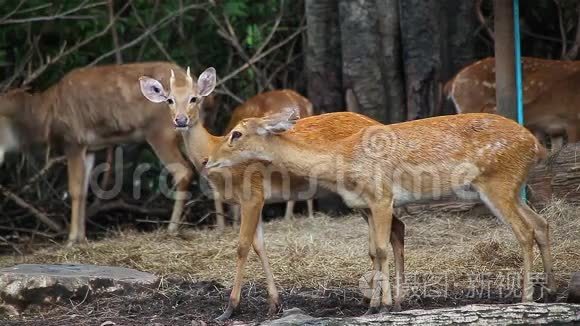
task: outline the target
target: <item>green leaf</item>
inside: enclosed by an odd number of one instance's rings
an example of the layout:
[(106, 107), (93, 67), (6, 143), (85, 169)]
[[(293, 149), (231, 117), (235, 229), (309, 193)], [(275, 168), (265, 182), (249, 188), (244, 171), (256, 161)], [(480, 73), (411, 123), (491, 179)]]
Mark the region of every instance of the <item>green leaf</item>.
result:
[(228, 16), (234, 17), (243, 18), (248, 16), (248, 8), (246, 4), (246, 3), (241, 0), (230, 0), (225, 3), (224, 8), (224, 13)]

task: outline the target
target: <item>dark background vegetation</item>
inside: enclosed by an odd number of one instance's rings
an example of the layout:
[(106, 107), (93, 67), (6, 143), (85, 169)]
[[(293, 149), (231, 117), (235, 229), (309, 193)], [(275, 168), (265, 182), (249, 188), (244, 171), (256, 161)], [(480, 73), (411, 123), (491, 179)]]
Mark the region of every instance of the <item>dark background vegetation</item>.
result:
[[(255, 94), (269, 89), (292, 88), (310, 97), (317, 113), (344, 110), (347, 105), (346, 94), (350, 94), (351, 108), (386, 123), (454, 112), (441, 94), (442, 85), (462, 67), (476, 60), (493, 54), (493, 22), (491, 1), (469, 0), (204, 0), (102, 0), (43, 1), (39, 0), (0, 0), (0, 91), (23, 86), (35, 91), (46, 89), (74, 67), (155, 60), (173, 61), (198, 73), (210, 65), (216, 67), (220, 79), (217, 94), (219, 106), (206, 115), (206, 126), (216, 133), (221, 132), (233, 107)], [(66, 223), (69, 210), (66, 193), (66, 170), (57, 153), (48, 153), (41, 148), (23, 155), (11, 155), (0, 169), (0, 227), (5, 243), (16, 237), (45, 235), (44, 228), (30, 213), (30, 209), (16, 204), (7, 194), (15, 195), (55, 220)], [(526, 0), (521, 2), (522, 47), (524, 55), (560, 59), (576, 59), (578, 52), (578, 0)], [(97, 231), (111, 221), (141, 221), (143, 226), (166, 220), (172, 203), (159, 195), (158, 172), (163, 168), (145, 145), (124, 146), (123, 169), (130, 171), (139, 162), (149, 162), (157, 167), (142, 180), (147, 189), (147, 198), (138, 203), (123, 202), (124, 207), (91, 217), (90, 227)], [(186, 219), (193, 224), (203, 223), (209, 215), (210, 202), (200, 194), (191, 202)], [(133, 180), (126, 180), (127, 188), (131, 187)], [(199, 194), (197, 183), (191, 187)]]

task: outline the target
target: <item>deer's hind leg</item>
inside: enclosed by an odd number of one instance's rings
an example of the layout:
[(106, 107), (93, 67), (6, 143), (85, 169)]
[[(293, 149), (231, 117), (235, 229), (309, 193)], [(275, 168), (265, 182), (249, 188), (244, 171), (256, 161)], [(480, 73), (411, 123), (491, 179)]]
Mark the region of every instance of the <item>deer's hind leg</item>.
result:
[(294, 211), (295, 201), (291, 200), (290, 200), (286, 202), (286, 206), (284, 219), (287, 220), (292, 219), (294, 216)]
[(531, 302), (533, 299), (533, 289), (530, 280), (530, 273), (532, 268), (534, 235), (534, 229), (527, 221), (523, 213), (519, 208), (519, 187), (520, 183), (514, 182), (509, 182), (509, 177), (477, 182), (474, 185), (484, 203), (493, 213), (497, 217), (501, 219), (511, 226), (522, 251), (524, 269), (522, 291), (522, 302)]
[(547, 220), (532, 210), (527, 204), (520, 201), (519, 204), (519, 209), (526, 219), (526, 220), (533, 228), (535, 241), (539, 248), (542, 259), (544, 271), (546, 277), (548, 292), (548, 296), (555, 294), (556, 288), (555, 277), (553, 271), (553, 264), (550, 240), (550, 229)]

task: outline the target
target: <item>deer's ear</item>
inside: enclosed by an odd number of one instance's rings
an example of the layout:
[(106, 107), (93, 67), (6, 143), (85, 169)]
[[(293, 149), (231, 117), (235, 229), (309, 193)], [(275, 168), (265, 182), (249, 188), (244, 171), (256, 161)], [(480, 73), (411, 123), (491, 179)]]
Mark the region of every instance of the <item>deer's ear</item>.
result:
[(198, 78), (197, 85), (198, 91), (198, 95), (205, 97), (209, 95), (214, 89), (216, 85), (216, 70), (212, 67), (208, 67)]
[(257, 133), (261, 135), (274, 134), (279, 134), (289, 130), (294, 126), (296, 122), (299, 118), (299, 113), (297, 109), (293, 108), (288, 108), (279, 113), (268, 116), (262, 119), (258, 124)]
[(167, 100), (167, 94), (162, 85), (158, 80), (148, 77), (143, 76), (139, 78), (140, 84), (140, 88), (143, 95), (150, 101), (154, 103), (159, 103), (163, 102)]

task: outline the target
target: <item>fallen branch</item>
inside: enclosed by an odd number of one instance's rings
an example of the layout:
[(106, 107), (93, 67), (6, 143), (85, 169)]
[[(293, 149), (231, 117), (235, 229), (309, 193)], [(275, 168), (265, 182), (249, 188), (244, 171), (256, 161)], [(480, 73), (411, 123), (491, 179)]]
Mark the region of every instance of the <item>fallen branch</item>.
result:
[(92, 205), (87, 211), (87, 216), (90, 218), (94, 217), (97, 213), (106, 212), (104, 211), (121, 210), (136, 213), (144, 215), (164, 215), (169, 214), (169, 210), (160, 208), (148, 208), (141, 205), (136, 205), (130, 204), (121, 199), (110, 201), (111, 202), (102, 203), (97, 206)]
[(16, 232), (29, 233), (36, 236), (36, 235), (44, 237), (51, 239), (55, 238), (58, 235), (54, 234), (51, 234), (32, 229), (15, 227), (11, 226), (0, 226), (0, 230), (3, 230)]
[(309, 325), (417, 325), (425, 324), (432, 325), (449, 325), (453, 324), (470, 325), (496, 325), (519, 324), (525, 325), (554, 324), (574, 324), (580, 320), (580, 305), (557, 303), (545, 304), (532, 303), (520, 304), (477, 304), (454, 308), (444, 308), (428, 310), (418, 309), (394, 313), (386, 313), (360, 317), (342, 318), (327, 317), (317, 318), (306, 315), (299, 309), (290, 309), (283, 318), (264, 323), (260, 325), (296, 325), (300, 324)]
[(28, 203), (20, 197), (4, 187), (0, 184), (0, 191), (5, 197), (10, 199), (19, 206), (27, 210), (41, 221), (46, 225), (52, 230), (58, 232), (62, 232), (63, 228), (58, 224), (52, 220), (46, 215)]
[(64, 162), (66, 158), (63, 156), (59, 156), (61, 157), (56, 157), (48, 160), (42, 169), (36, 173), (33, 177), (29, 178), (25, 183), (24, 188), (23, 186), (19, 193), (23, 193), (29, 190), (32, 186), (34, 184), (42, 177), (55, 165)]

